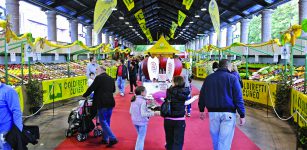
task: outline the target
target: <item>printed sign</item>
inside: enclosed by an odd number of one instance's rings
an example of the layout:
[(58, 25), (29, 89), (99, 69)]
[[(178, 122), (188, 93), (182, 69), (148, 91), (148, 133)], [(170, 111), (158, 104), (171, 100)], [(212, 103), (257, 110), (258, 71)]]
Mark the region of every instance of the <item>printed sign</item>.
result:
[(166, 73), (167, 79), (171, 81), (173, 77), (175, 68), (175, 64), (174, 59), (168, 58), (166, 66)]
[(287, 61), (290, 57), (290, 45), (289, 44), (285, 44), (281, 49), (281, 59), (286, 59)]
[(43, 95), (44, 103), (44, 104), (48, 104), (53, 102), (53, 100), (54, 98), (54, 101), (58, 101), (68, 99), (73, 97), (80, 96), (86, 92), (88, 86), (87, 85), (87, 78), (84, 76), (79, 76), (81, 77), (65, 78), (63, 79), (47, 80), (42, 81), (43, 90), (46, 91)]
[(233, 60), (236, 60), (236, 55), (233, 55)]
[(116, 7), (117, 3), (117, 0), (97, 0), (95, 7), (94, 14), (94, 30), (96, 33), (100, 33), (105, 23), (108, 19), (110, 16), (112, 12), (112, 9)]
[(248, 80), (243, 80), (243, 87), (242, 92), (244, 100), (248, 100), (259, 103), (263, 104), (267, 104), (268, 90), (267, 83), (263, 82), (252, 81)]
[[(291, 92), (291, 114), (292, 114), (296, 111), (297, 111), (303, 116), (301, 117), (307, 118), (307, 107), (306, 109), (307, 103), (307, 95), (305, 95), (305, 94), (295, 90), (296, 89), (292, 89)], [(306, 122), (296, 114), (293, 116), (294, 122), (298, 122), (299, 126), (301, 127), (306, 126)]]
[(10, 58), (11, 62), (16, 62), (16, 53), (10, 53)]
[(149, 57), (148, 59), (148, 63), (147, 64), (149, 76), (151, 81), (153, 81), (153, 79), (157, 79), (156, 80), (158, 79), (159, 69), (159, 59), (157, 57), (153, 58)]

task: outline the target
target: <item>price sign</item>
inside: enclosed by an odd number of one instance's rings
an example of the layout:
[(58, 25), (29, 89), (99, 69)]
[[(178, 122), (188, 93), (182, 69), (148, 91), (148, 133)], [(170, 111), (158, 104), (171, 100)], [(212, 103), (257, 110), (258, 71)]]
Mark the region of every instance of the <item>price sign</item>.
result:
[(10, 58), (11, 62), (16, 62), (16, 53), (10, 53)]
[(87, 57), (89, 60), (90, 56), (90, 53), (87, 53)]
[(59, 60), (59, 54), (57, 53), (55, 53), (55, 59), (56, 61)]
[(36, 53), (33, 53), (33, 61), (36, 61), (37, 59), (37, 57)]
[(233, 55), (233, 60), (236, 60), (236, 55)]
[(255, 62), (259, 62), (259, 55), (255, 55)]
[(287, 45), (283, 45), (285, 46), (281, 48), (281, 59), (286, 59), (287, 61), (290, 57), (290, 45), (289, 44), (285, 44)]

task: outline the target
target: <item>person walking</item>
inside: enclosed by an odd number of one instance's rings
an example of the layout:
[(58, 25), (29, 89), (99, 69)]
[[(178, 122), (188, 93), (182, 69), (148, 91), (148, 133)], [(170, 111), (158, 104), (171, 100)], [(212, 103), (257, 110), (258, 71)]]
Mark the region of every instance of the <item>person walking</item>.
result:
[(94, 81), (91, 85), (83, 95), (83, 97), (88, 97), (94, 90), (93, 107), (97, 109), (98, 113), (99, 121), (103, 130), (103, 137), (102, 142), (103, 144), (107, 144), (108, 148), (118, 143), (117, 139), (113, 133), (110, 127), (110, 122), (112, 114), (113, 109), (115, 106), (115, 101), (113, 95), (116, 89), (115, 87), (115, 83), (113, 78), (106, 74), (106, 68), (103, 66), (101, 66), (97, 68), (97, 74), (99, 74), (94, 80)]
[(159, 111), (153, 112), (155, 111), (148, 110), (145, 97), (146, 95), (146, 90), (144, 86), (138, 86), (135, 90), (135, 96), (132, 97), (131, 101), (130, 112), (132, 121), (137, 131), (138, 136), (137, 139), (135, 147), (135, 150), (143, 150), (144, 148), (144, 144), (147, 130), (148, 120), (149, 122), (149, 117), (156, 116), (160, 116), (160, 112)]
[(137, 82), (136, 84), (137, 78), (137, 68), (135, 62), (131, 62), (129, 70), (130, 88), (130, 94), (133, 94), (133, 86), (137, 87)]
[(94, 57), (90, 57), (90, 63), (87, 64), (86, 70), (86, 74), (87, 78), (90, 78), (90, 73), (94, 73), (95, 77), (96, 75), (96, 69), (98, 66), (98, 64), (96, 62), (96, 58)]
[(219, 67), (219, 66), (218, 62), (214, 62), (212, 65), (212, 67), (213, 73), (217, 71)]
[(232, 74), (239, 80), (241, 87), (242, 88), (243, 88), (243, 84), (242, 80), (238, 71), (237, 65), (233, 64), (232, 63), (231, 74)]
[(0, 82), (0, 113), (1, 111), (0, 120), (0, 149), (7, 150), (11, 150), (12, 146), (8, 143), (5, 140), (5, 136), (12, 128), (14, 124), (22, 133), (23, 129), (22, 118), (21, 106), (20, 108), (19, 98), (17, 92), (11, 87)]
[(210, 132), (213, 143), (214, 150), (230, 150), (234, 134), (235, 129), (236, 117), (236, 112), (238, 112), (240, 116), (240, 125), (245, 125), (245, 109), (240, 84), (234, 75), (230, 74), (231, 64), (228, 60), (224, 59), (219, 62), (219, 69), (214, 73), (209, 75), (205, 80), (203, 84), (200, 93), (199, 102), (200, 118), (203, 120), (205, 117), (204, 110), (206, 107), (209, 113)]
[(190, 92), (188, 87), (185, 87), (185, 83), (183, 77), (181, 76), (175, 76), (172, 81), (172, 85), (167, 91), (165, 100), (170, 100), (171, 106), (171, 115), (169, 116), (165, 116), (164, 121), (164, 127), (166, 138), (166, 149), (169, 150), (182, 150), (184, 142), (185, 123), (185, 102), (188, 98)]
[(126, 79), (128, 75), (127, 71), (127, 67), (124, 64), (124, 60), (119, 61), (121, 62), (117, 69), (116, 77), (119, 90), (120, 90), (120, 95), (123, 96), (124, 96), (125, 88), (125, 81), (126, 83), (125, 79)]

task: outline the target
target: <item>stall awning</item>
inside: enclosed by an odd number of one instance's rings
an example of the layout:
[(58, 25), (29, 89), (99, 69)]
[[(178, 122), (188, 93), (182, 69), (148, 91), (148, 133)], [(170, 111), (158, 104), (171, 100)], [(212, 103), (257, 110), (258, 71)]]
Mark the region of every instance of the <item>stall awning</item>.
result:
[(148, 53), (153, 54), (175, 54), (173, 53), (177, 54), (181, 52), (178, 51), (167, 42), (163, 36), (160, 37), (160, 38), (154, 46), (148, 50), (143, 53), (148, 54)]

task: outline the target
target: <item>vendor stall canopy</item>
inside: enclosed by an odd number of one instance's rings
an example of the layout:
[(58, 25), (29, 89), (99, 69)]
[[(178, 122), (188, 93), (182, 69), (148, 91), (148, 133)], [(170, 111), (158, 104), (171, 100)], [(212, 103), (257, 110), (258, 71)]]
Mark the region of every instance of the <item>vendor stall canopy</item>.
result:
[[(147, 30), (149, 29), (154, 41), (157, 41), (161, 35), (170, 35), (170, 29), (172, 25), (172, 22), (178, 23), (178, 14), (179, 10), (184, 13), (186, 17), (182, 25), (177, 27), (175, 31), (174, 38), (169, 40), (170, 44), (184, 44), (197, 37), (213, 31), (213, 28), (208, 10), (208, 7), (210, 0), (194, 0), (189, 10), (183, 3), (184, 0), (129, 0), (134, 2), (134, 6), (129, 12), (123, 0), (117, 0), (117, 6), (112, 13), (103, 28), (103, 32), (107, 32), (117, 36), (134, 44), (149, 44), (147, 39), (134, 15), (137, 12), (142, 9), (145, 18)], [(291, 0), (216, 0), (219, 9), (221, 24), (221, 28), (225, 27), (226, 25), (233, 24), (245, 18), (250, 18), (254, 15), (258, 15), (263, 9), (274, 9), (279, 5)], [(55, 10), (60, 15), (62, 15), (70, 19), (76, 19), (84, 25), (92, 25), (95, 6), (97, 0), (23, 0), (25, 1), (41, 7), (44, 10)]]

